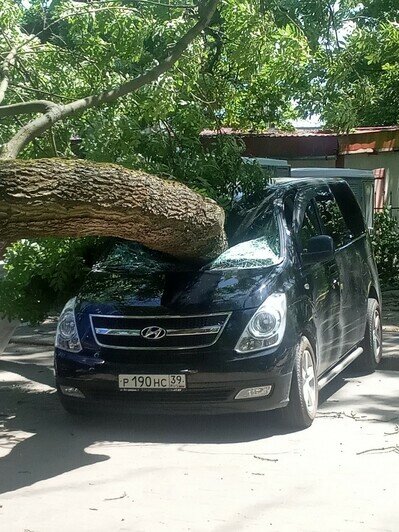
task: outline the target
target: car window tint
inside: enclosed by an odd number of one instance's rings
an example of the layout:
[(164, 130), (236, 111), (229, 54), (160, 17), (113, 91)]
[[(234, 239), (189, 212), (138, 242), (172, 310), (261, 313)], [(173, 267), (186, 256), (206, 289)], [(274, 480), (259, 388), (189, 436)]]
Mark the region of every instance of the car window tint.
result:
[(307, 252), (308, 242), (311, 237), (316, 236), (320, 234), (319, 224), (316, 212), (314, 206), (313, 202), (310, 202), (307, 207), (305, 212), (304, 217), (299, 234), (299, 239), (302, 252)]
[(295, 197), (295, 192), (293, 192), (289, 194), (284, 198), (284, 215), (286, 222), (288, 228), (291, 229), (292, 228), (293, 220), (294, 207)]
[(365, 225), (361, 209), (351, 189), (347, 183), (342, 183), (332, 184), (330, 186), (344, 218), (347, 226), (354, 239), (365, 233)]
[(325, 233), (333, 238), (334, 244), (336, 249), (341, 247), (351, 241), (352, 236), (345, 222), (344, 218), (334, 197), (330, 191), (326, 190), (327, 191), (318, 193), (316, 197), (316, 202)]

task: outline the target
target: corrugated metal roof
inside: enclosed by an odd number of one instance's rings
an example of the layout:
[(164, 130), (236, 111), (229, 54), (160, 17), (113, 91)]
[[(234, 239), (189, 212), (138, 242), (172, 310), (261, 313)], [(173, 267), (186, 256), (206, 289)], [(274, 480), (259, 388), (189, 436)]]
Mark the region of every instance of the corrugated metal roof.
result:
[(397, 126), (359, 127), (351, 130), (347, 133), (339, 133), (329, 130), (325, 130), (310, 128), (299, 128), (291, 131), (281, 130), (274, 128), (262, 131), (247, 131), (226, 127), (216, 130), (205, 129), (201, 132), (200, 136), (215, 136), (219, 134), (246, 136), (275, 137), (296, 137), (319, 136), (323, 137), (328, 136), (343, 136), (370, 133), (393, 132), (399, 132), (399, 125)]
[(214, 137), (219, 134), (232, 135), (243, 137), (313, 137), (317, 136), (327, 137), (336, 136), (336, 134), (330, 131), (325, 131), (309, 129), (301, 129), (290, 131), (286, 131), (274, 129), (270, 129), (266, 131), (244, 131), (231, 128), (222, 128), (219, 130), (203, 130), (199, 135), (203, 137)]
[[(244, 156), (253, 157), (265, 157), (281, 159), (308, 158), (323, 156), (328, 157), (336, 157), (338, 154), (338, 141), (336, 135), (287, 135), (253, 134), (229, 133), (227, 132), (223, 134), (236, 136), (242, 139), (245, 145)], [(215, 131), (213, 134), (208, 134), (202, 135), (201, 140), (204, 145), (211, 144), (216, 135)]]
[(240, 137), (244, 142), (246, 147), (244, 155), (252, 157), (266, 157), (290, 159), (320, 157), (332, 157), (356, 153), (370, 153), (387, 152), (399, 150), (399, 126), (382, 126), (378, 127), (359, 127), (346, 134), (338, 134), (331, 131), (312, 129), (298, 129), (294, 131), (283, 131), (272, 128), (266, 131), (254, 132), (243, 131), (231, 128), (222, 128), (218, 130), (204, 130), (201, 134), (202, 141), (206, 144), (219, 134), (230, 135)]

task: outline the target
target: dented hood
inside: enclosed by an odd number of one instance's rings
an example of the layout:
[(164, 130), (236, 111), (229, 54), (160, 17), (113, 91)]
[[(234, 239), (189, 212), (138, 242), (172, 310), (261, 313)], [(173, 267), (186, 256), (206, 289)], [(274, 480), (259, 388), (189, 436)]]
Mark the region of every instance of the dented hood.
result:
[(130, 314), (169, 313), (180, 314), (231, 311), (258, 307), (266, 298), (277, 272), (275, 267), (261, 269), (223, 270), (211, 271), (161, 272), (143, 275), (117, 272), (97, 271), (90, 274), (77, 299), (77, 311), (88, 311), (92, 313), (117, 313)]

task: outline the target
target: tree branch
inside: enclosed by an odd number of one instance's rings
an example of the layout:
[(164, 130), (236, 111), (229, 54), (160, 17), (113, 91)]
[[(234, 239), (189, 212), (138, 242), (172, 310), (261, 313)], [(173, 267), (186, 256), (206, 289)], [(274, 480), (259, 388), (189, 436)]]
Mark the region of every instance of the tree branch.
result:
[(55, 93), (49, 92), (46, 91), (38, 88), (30, 87), (27, 86), (20, 83), (15, 83), (11, 82), (9, 83), (10, 87), (14, 87), (23, 89), (24, 91), (37, 93), (38, 94), (42, 96), (51, 97), (56, 98), (62, 100), (69, 100), (70, 98)]
[(5, 58), (3, 62), (1, 71), (0, 88), (0, 103), (3, 101), (8, 87), (9, 79), (10, 68), (15, 64), (17, 50), (14, 46), (10, 51)]
[(42, 113), (46, 113), (53, 108), (58, 106), (51, 101), (43, 100), (32, 100), (32, 101), (0, 106), (0, 117), (13, 116), (23, 114)]
[(226, 241), (224, 230), (224, 211), (214, 201), (199, 194), (180, 182), (164, 180), (141, 171), (132, 170), (116, 165), (77, 160), (48, 158), (31, 160), (0, 161), (0, 239), (12, 242), (21, 238), (108, 236), (136, 241), (156, 250), (179, 257), (191, 259), (215, 257), (225, 249)]
[(181, 39), (174, 46), (169, 56), (145, 73), (122, 84), (115, 88), (98, 94), (85, 97), (64, 105), (55, 105), (46, 113), (28, 123), (16, 133), (12, 139), (2, 147), (0, 154), (1, 158), (9, 159), (16, 158), (20, 151), (35, 138), (45, 132), (55, 123), (69, 116), (77, 114), (91, 108), (99, 106), (105, 103), (110, 103), (124, 96), (136, 91), (142, 87), (155, 81), (163, 74), (173, 67), (191, 43), (209, 24), (216, 10), (219, 0), (209, 0), (200, 7), (201, 17), (197, 23), (185, 33)]

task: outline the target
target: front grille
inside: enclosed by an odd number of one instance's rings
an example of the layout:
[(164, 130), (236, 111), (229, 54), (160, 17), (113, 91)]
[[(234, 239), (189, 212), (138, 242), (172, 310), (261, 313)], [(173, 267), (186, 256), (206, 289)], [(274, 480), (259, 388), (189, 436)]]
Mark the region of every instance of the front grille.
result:
[[(90, 315), (94, 337), (100, 346), (119, 349), (154, 350), (183, 349), (198, 348), (211, 346), (218, 340), (230, 316), (227, 312), (218, 314), (191, 316), (156, 316), (150, 317), (99, 315)], [(146, 331), (149, 337), (145, 337)]]

